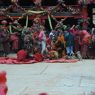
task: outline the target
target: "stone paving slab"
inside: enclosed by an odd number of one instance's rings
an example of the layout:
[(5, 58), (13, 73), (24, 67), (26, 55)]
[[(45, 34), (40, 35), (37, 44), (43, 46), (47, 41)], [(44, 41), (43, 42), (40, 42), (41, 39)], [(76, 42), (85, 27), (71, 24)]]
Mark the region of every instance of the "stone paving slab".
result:
[[(1, 64), (0, 65), (0, 71), (4, 70), (8, 71), (6, 72), (10, 74), (7, 75), (13, 75), (11, 76), (17, 75), (17, 76), (21, 74), (22, 76), (26, 75), (25, 76), (28, 74), (41, 74), (48, 66), (48, 64), (42, 64), (44, 63), (40, 64), (42, 63), (38, 63), (34, 64), (25, 64), (17, 65), (13, 64), (11, 65), (7, 65), (3, 64), (5, 65)], [(28, 72), (28, 73), (27, 74), (27, 72)]]
[[(33, 76), (41, 75), (40, 74), (44, 72), (44, 71), (48, 66), (48, 64), (38, 63), (36, 64), (32, 64), (18, 65), (10, 65), (0, 64), (0, 71), (5, 70), (7, 73), (7, 83), (9, 88), (8, 95), (18, 95), (15, 93), (18, 93), (23, 90), (25, 84), (26, 86), (27, 82), (28, 80), (30, 84), (33, 83), (34, 83), (33, 79)], [(34, 77), (34, 81), (35, 80), (37, 81), (38, 77), (36, 78)], [(29, 79), (30, 75), (31, 76), (30, 80), (32, 81), (29, 81)]]
[[(72, 93), (66, 93), (66, 91), (63, 90), (64, 91), (60, 90), (62, 91), (58, 90), (59, 88), (60, 89), (59, 87), (56, 91), (55, 89), (54, 91), (51, 87), (51, 91), (49, 88), (45, 89), (38, 89), (34, 90), (36, 89), (31, 89), (27, 88), (28, 90), (26, 92), (18, 94), (21, 95), (39, 95), (39, 93), (46, 92), (44, 93), (48, 93), (48, 95), (84, 95), (84, 92), (83, 91), (79, 92), (73, 92), (75, 93), (70, 92)], [(68, 92), (70, 91), (67, 91)]]
[(95, 87), (95, 77), (82, 77), (80, 85), (82, 87)]
[(39, 93), (45, 92), (49, 94), (47, 95), (91, 95), (88, 93), (92, 93), (90, 91), (92, 90), (78, 87), (74, 88), (76, 87), (45, 87), (41, 88), (43, 87), (40, 87), (36, 88), (38, 87), (34, 88), (27, 87), (23, 92), (19, 93), (19, 95), (39, 95)]
[(95, 60), (85, 60), (75, 63), (58, 63), (53, 64), (45, 63), (29, 64), (19, 65), (8, 65), (0, 64), (0, 71), (5, 70), (7, 71), (7, 83), (9, 88), (8, 93), (7, 95), (38, 95), (38, 93), (42, 92), (46, 92), (50, 94), (48, 95), (91, 95), (89, 94), (92, 90), (94, 93), (95, 89), (95, 73), (94, 75), (95, 69)]
[[(77, 63), (72, 63), (74, 64), (70, 63), (65, 63), (67, 64), (63, 63), (55, 64), (50, 64), (48, 68), (44, 71), (44, 74), (58, 74), (71, 75), (85, 76), (94, 76), (95, 68), (95, 64), (94, 66), (95, 61), (95, 60), (94, 60), (90, 62), (89, 63), (90, 60), (86, 61), (81, 61)], [(65, 65), (60, 65), (63, 64)]]

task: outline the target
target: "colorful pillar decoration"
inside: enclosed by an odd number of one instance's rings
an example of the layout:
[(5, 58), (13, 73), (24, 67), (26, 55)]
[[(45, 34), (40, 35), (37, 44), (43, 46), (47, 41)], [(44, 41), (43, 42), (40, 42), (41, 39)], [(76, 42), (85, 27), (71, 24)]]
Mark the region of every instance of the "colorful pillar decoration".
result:
[(26, 17), (26, 24), (24, 28), (22, 29), (22, 33), (23, 35), (28, 26), (28, 14)]
[(35, 5), (40, 4), (41, 4), (42, 0), (31, 0), (33, 1)]
[(16, 3), (19, 1), (17, 0), (11, 0), (11, 2)]
[(86, 4), (86, 0), (83, 0), (83, 4)]
[(12, 27), (10, 23), (9, 28), (10, 33), (12, 33)]
[(28, 26), (28, 14), (26, 17), (26, 29)]
[(53, 30), (51, 19), (49, 15), (48, 14), (48, 18), (50, 29)]
[(80, 4), (85, 4), (83, 5), (94, 3), (95, 0), (78, 0), (79, 5)]
[(83, 6), (85, 7), (82, 7), (82, 14), (83, 18), (87, 18), (88, 16), (87, 12), (88, 14), (87, 10), (87, 6)]

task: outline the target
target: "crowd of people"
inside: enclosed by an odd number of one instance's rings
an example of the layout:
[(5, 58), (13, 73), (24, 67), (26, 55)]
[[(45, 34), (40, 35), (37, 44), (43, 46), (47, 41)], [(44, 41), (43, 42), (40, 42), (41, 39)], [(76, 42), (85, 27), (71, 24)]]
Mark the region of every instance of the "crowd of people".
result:
[[(42, 22), (41, 24), (37, 18), (35, 20), (34, 18), (33, 24), (29, 27), (24, 26), (23, 28), (18, 21), (15, 21), (11, 23), (8, 24), (10, 25), (6, 25), (7, 22), (4, 20), (1, 22), (3, 23), (1, 27), (0, 25), (0, 56), (6, 56), (10, 53), (17, 53), (17, 57), (18, 56), (22, 53), (23, 54), (21, 55), (19, 60), (21, 60), (21, 57), (23, 55), (25, 54), (25, 56), (30, 57), (34, 57), (38, 60), (40, 61), (44, 59), (50, 59), (50, 60), (62, 58), (69, 58), (67, 59), (76, 58), (80, 58), (78, 59), (86, 58), (84, 59), (91, 58), (95, 58), (95, 30), (93, 27), (92, 32), (87, 31), (89, 30), (84, 29), (80, 29), (78, 25), (74, 25), (71, 27), (69, 27), (65, 25), (60, 21), (56, 24), (55, 28), (48, 33), (46, 28), (43, 24)], [(21, 52), (25, 52), (23, 53)]]

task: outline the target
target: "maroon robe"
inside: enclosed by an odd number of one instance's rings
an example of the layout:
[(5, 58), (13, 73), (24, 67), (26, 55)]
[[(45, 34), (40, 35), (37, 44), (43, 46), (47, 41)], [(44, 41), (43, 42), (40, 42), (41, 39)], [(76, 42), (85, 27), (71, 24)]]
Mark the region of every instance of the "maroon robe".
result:
[(11, 34), (10, 39), (12, 42), (12, 50), (18, 50), (19, 46), (19, 39), (16, 33), (12, 33), (14, 34)]
[(6, 73), (7, 72), (3, 71), (1, 72), (0, 73), (0, 95), (6, 95), (8, 90), (8, 88), (6, 84), (7, 79), (6, 78)]

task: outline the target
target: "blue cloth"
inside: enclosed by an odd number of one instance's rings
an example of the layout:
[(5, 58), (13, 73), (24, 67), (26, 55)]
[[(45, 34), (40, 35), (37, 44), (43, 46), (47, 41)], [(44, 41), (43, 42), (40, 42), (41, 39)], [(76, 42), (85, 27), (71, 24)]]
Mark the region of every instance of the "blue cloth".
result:
[(70, 47), (66, 47), (67, 55), (72, 56), (74, 54), (73, 50), (73, 46), (68, 46)]

